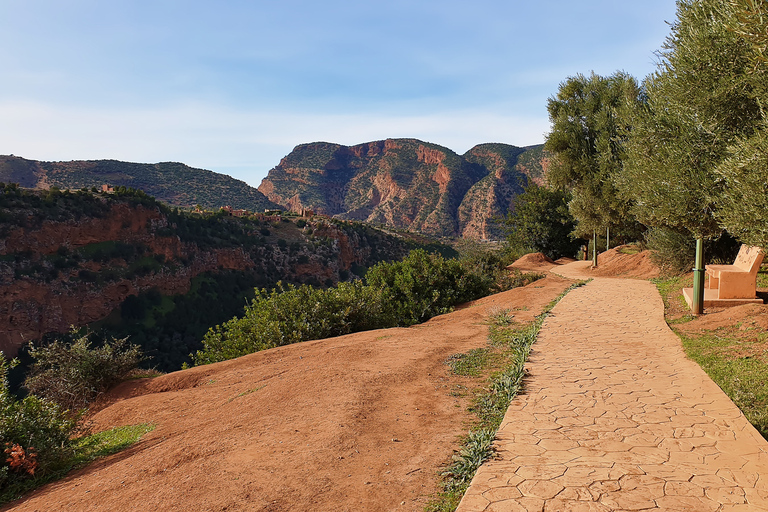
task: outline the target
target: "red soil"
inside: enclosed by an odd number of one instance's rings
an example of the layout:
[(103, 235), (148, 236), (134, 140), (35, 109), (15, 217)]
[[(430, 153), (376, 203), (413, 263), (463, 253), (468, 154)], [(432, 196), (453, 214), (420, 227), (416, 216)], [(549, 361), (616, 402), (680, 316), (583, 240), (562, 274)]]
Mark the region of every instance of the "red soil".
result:
[[(624, 253), (630, 246), (620, 246), (598, 255), (598, 267), (589, 271), (591, 275), (603, 277), (641, 278), (646, 279), (659, 276), (659, 268), (650, 260), (650, 251), (644, 251), (633, 254)], [(518, 259), (507, 268), (528, 271), (548, 271), (557, 266), (575, 261), (573, 258), (561, 258), (555, 261), (540, 253), (530, 253)]]
[(487, 345), (486, 315), (492, 308), (513, 308), (516, 321), (529, 321), (570, 284), (568, 280), (551, 275), (528, 286), (488, 297), (418, 326), (365, 332), (326, 340), (312, 341), (257, 353), (233, 360), (124, 384), (110, 394), (92, 419), (95, 431), (121, 425), (153, 423), (157, 428), (131, 448), (96, 462), (3, 508), (18, 511), (93, 511), (180, 510), (185, 512), (222, 510), (275, 511), (291, 510), (314, 511), (420, 511), (438, 488), (438, 472), (459, 445), (458, 436), (466, 433), (470, 419), (463, 385), (472, 385), (468, 379), (452, 375), (444, 361), (451, 355)]
[(659, 269), (651, 260), (650, 256), (651, 252), (647, 250), (632, 254), (627, 254), (621, 251), (626, 251), (630, 246), (620, 246), (604, 252), (598, 255), (598, 265), (597, 269), (592, 269), (591, 273), (596, 276), (606, 277), (608, 276), (626, 278), (634, 278), (647, 279), (659, 276)]
[(697, 332), (713, 330), (724, 328), (728, 329), (737, 327), (739, 331), (750, 331), (763, 332), (768, 331), (768, 305), (764, 304), (746, 304), (746, 305), (731, 307), (720, 310), (712, 308), (708, 308), (705, 315), (702, 315), (689, 322), (677, 325), (676, 329), (687, 332)]
[(558, 265), (553, 260), (541, 253), (530, 253), (523, 256), (507, 267), (507, 268), (528, 271), (547, 271)]

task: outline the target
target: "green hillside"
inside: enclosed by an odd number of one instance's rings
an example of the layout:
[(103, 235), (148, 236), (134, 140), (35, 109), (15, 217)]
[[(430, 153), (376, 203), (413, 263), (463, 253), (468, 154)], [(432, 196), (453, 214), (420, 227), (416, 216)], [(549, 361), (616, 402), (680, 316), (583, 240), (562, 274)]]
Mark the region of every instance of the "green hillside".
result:
[(139, 189), (169, 205), (188, 208), (200, 205), (207, 209), (217, 209), (224, 205), (255, 211), (278, 207), (257, 190), (240, 180), (208, 170), (193, 168), (181, 163), (167, 162), (152, 164), (133, 163), (111, 160), (57, 162), (35, 161), (13, 156), (0, 157), (0, 182), (17, 183), (26, 188), (46, 188), (54, 186), (63, 189), (75, 189), (99, 187), (103, 184)]

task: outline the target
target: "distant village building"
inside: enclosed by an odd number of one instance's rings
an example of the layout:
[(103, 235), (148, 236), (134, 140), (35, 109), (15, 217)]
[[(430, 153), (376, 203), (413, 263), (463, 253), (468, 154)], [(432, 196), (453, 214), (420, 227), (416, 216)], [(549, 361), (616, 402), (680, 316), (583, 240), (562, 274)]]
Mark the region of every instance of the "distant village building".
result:
[(307, 209), (303, 209), (300, 211), (300, 215), (303, 217), (310, 218), (314, 216), (315, 214), (313, 210)]
[(249, 214), (248, 210), (242, 209), (233, 209), (230, 205), (226, 205), (226, 206), (221, 207), (221, 210), (225, 211), (228, 215), (237, 217), (241, 217), (249, 215)]
[(108, 193), (114, 193), (114, 187), (107, 184), (102, 184), (101, 187), (101, 192)]

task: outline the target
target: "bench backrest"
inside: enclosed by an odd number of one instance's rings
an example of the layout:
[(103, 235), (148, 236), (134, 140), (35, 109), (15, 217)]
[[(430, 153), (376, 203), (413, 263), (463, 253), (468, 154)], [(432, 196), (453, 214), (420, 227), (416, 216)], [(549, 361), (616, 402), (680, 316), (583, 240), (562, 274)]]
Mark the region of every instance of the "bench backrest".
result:
[(753, 246), (742, 245), (734, 263), (734, 266), (747, 272), (757, 274), (762, 263), (764, 254), (762, 248)]

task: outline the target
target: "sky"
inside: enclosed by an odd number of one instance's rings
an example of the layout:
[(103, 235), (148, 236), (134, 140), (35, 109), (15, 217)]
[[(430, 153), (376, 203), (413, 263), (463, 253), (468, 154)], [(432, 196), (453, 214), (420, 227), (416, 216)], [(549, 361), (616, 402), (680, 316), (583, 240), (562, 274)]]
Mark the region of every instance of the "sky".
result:
[(255, 186), (299, 143), (322, 141), (351, 145), (388, 138), (410, 137), (442, 145), (462, 154), (478, 143), (500, 142), (521, 146), (543, 143), (550, 126), (545, 105), (562, 81), (579, 73), (609, 75), (621, 69), (641, 80), (656, 69), (656, 56), (675, 18), (675, 0), (611, 0), (392, 0), (381, 2), (338, 0), (0, 0), (0, 153), (47, 161), (110, 159), (149, 163), (174, 161), (230, 175)]

